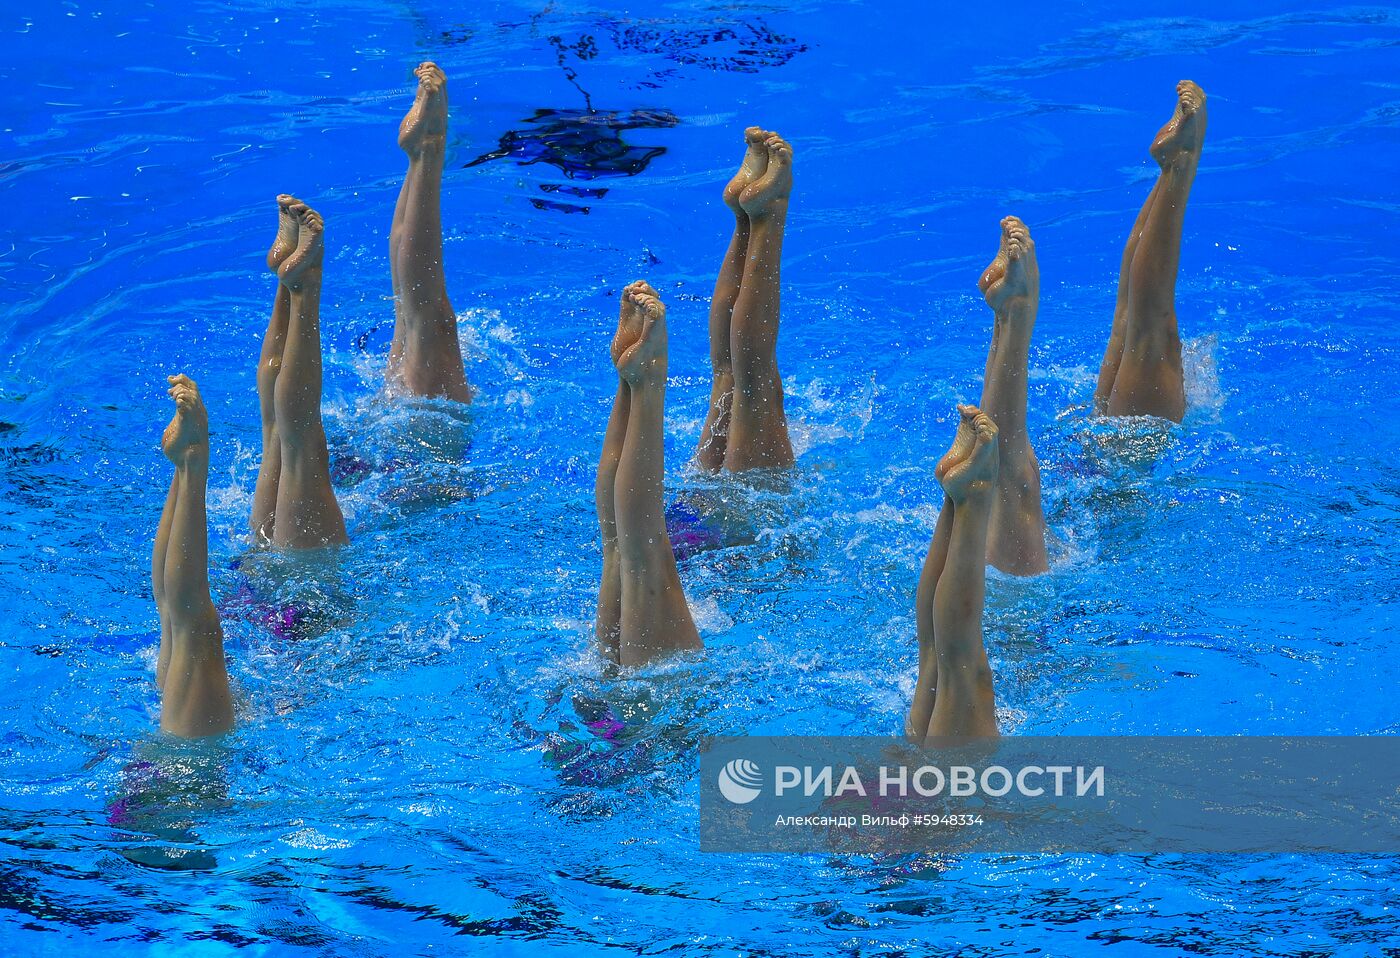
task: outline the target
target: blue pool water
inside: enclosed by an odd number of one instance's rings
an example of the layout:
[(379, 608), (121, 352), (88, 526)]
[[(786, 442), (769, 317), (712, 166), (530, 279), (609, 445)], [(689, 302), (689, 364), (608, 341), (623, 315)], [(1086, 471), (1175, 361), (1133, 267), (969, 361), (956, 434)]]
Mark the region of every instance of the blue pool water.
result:
[[(993, 7), (816, 0), (755, 6), (676, 0), (611, 12), (579, 2), (447, 3), (54, 0), (0, 16), (0, 201), (6, 220), (0, 262), (0, 954), (823, 954), (1379, 956), (1400, 944), (1393, 858), (1009, 856), (885, 861), (700, 855), (695, 751), (704, 734), (898, 733), (913, 684), (913, 589), (941, 496), (931, 470), (951, 437), (954, 401), (977, 397), (991, 317), (974, 288), (1006, 212), (1024, 217), (1037, 238), (1044, 297), (1031, 358), (1030, 424), (1042, 467), (1055, 570), (1029, 582), (990, 575), (986, 632), (1008, 734), (1394, 734), (1400, 657), (1398, 218), (1400, 14), (1392, 7), (1187, 2), (1160, 19), (1100, 2)], [(613, 380), (606, 347), (621, 285), (646, 276), (671, 303), (668, 480), (673, 495), (716, 502), (742, 526), (731, 548), (697, 550), (680, 568), (707, 650), (618, 680), (589, 648), (599, 562), (591, 483)], [(706, 308), (728, 221), (717, 199), (750, 122), (780, 130), (797, 149), (780, 352), (799, 461), (787, 496), (686, 472), (708, 395)], [(254, 364), (274, 285), (262, 266), (280, 190), (306, 197), (327, 217), (325, 416), (352, 542), (335, 568), (303, 568), (247, 552), (242, 540), (259, 449)], [(152, 673), (158, 626), (148, 590), (149, 547), (170, 472), (155, 443), (169, 411), (163, 376), (183, 369), (201, 382), (214, 428), (210, 505), (212, 578), (240, 700), (240, 728), (220, 750), (160, 742)], [(1187, 220), (1178, 306), (1188, 350), (1190, 413), (1181, 428), (1090, 422), (1085, 415), (1109, 322), (1121, 244), (1155, 172), (1145, 150), (1185, 76), (1209, 93), (1210, 133)], [(468, 416), (445, 405), (389, 403), (377, 394), (392, 324), (386, 236), (403, 162), (393, 135), (420, 59), (435, 58), (449, 73), (453, 132), (444, 199), (447, 269), (478, 401)]]

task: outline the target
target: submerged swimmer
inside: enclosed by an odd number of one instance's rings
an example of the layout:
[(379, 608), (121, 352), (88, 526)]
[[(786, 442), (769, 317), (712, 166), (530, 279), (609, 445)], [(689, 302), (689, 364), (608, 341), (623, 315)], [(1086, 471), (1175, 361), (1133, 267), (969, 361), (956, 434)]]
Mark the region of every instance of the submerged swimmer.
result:
[(695, 460), (699, 466), (711, 472), (790, 466), (794, 461), (783, 404), (783, 390), (776, 359), (780, 306), (780, 265), (788, 203), (792, 185), (792, 148), (777, 134), (753, 126), (745, 131), (747, 150), (740, 169), (723, 191), (723, 200), (735, 215), (734, 231), (720, 269), (711, 304), (710, 323), (712, 393)]
[(670, 652), (702, 647), (682, 589), (663, 512), (664, 435), (664, 406), (667, 370), (667, 336), (664, 307), (653, 288), (640, 280), (627, 286), (622, 294), (618, 327), (611, 345), (611, 355), (619, 375), (617, 391), (605, 434), (595, 490), (603, 547), (603, 573), (599, 595), (596, 632), (601, 653), (623, 666), (636, 666)]
[(162, 437), (162, 449), (176, 469), (158, 527), (152, 554), (152, 588), (161, 623), (161, 640), (155, 680), (161, 691), (161, 729), (179, 737), (196, 738), (224, 733), (233, 727), (234, 718), (219, 618), (211, 599), (208, 578), (206, 488), (209, 464), (208, 414), (193, 380), (182, 374), (169, 377), (169, 393), (177, 408)]
[(1048, 570), (1038, 461), (1031, 446), (1026, 426), (1028, 350), (1038, 308), (1039, 280), (1034, 244), (1026, 224), (1012, 215), (1001, 220), (1002, 237), (998, 252), (979, 280), (979, 286), (996, 318), (987, 361), (980, 407), (998, 426), (999, 470), (989, 523), (987, 561), (1002, 571), (1017, 575), (1034, 575)]
[(448, 298), (444, 278), (440, 200), (448, 115), (446, 78), (442, 70), (431, 62), (424, 62), (414, 71), (419, 83), (414, 103), (399, 127), (398, 142), (410, 160), (396, 205), (390, 233), (390, 268), (396, 316), (386, 375), (389, 388), (419, 396), (441, 397), (465, 403), (472, 400), (472, 391), (466, 380), (458, 336), (456, 315)]
[(946, 494), (916, 591), (916, 615), (919, 649), (918, 676), (905, 734), (917, 742), (940, 737), (979, 738), (998, 736), (993, 680), (983, 641), (982, 626), (989, 522), (998, 498), (999, 446), (997, 425), (975, 406), (958, 406), (961, 419), (952, 447), (935, 469)]
[(321, 415), (322, 367), (319, 315), (323, 252), (323, 223), (319, 214), (297, 199), (285, 194), (278, 197), (279, 230), (267, 258), (268, 268), (278, 275), (278, 288), (258, 367), (257, 380), (262, 420), (263, 456), (254, 493), (251, 524), (254, 535), (282, 548), (301, 549), (343, 544), (348, 541), (342, 515), (330, 482), (329, 457)]
[(1162, 171), (1133, 225), (1123, 255), (1112, 329), (1093, 400), (1096, 414), (1112, 416), (1152, 415), (1180, 422), (1185, 414), (1185, 390), (1180, 341), (1174, 299), (1185, 209), (1201, 153), (1206, 129), (1206, 95), (1197, 84), (1186, 79), (1177, 84), (1178, 105), (1170, 121), (1160, 130), (1149, 149)]

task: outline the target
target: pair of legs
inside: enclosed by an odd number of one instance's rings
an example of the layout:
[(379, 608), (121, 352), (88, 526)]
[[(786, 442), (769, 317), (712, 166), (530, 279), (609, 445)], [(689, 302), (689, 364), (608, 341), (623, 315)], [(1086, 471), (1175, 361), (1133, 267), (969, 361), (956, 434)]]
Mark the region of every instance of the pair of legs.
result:
[(619, 377), (617, 392), (605, 434), (595, 490), (604, 554), (603, 574), (595, 629), (602, 654), (624, 666), (635, 666), (670, 652), (702, 647), (683, 592), (665, 522), (663, 502), (664, 446), (664, 405), (667, 369), (667, 337), (664, 307), (653, 288), (641, 281), (630, 284), (623, 292), (618, 327), (610, 349)]
[(1114, 416), (1152, 415), (1180, 422), (1185, 414), (1185, 394), (1180, 341), (1174, 303), (1185, 209), (1199, 160), (1206, 130), (1205, 93), (1193, 81), (1183, 80), (1177, 86), (1178, 104), (1171, 120), (1159, 131), (1149, 151), (1162, 170), (1133, 227), (1124, 250), (1112, 329), (1093, 400), (1096, 414)]
[(998, 736), (992, 675), (984, 647), (981, 624), (985, 597), (985, 571), (989, 522), (998, 497), (999, 445), (997, 425), (977, 407), (959, 406), (961, 419), (953, 445), (935, 469), (946, 494), (915, 595), (919, 650), (918, 677), (905, 733), (918, 743), (931, 738), (978, 738)]
[(419, 84), (414, 104), (400, 125), (398, 141), (410, 162), (396, 205), (390, 235), (390, 268), (396, 317), (386, 376), (390, 388), (417, 395), (470, 402), (472, 397), (463, 366), (455, 314), (446, 291), (442, 256), (441, 191), (448, 112), (445, 75), (434, 63), (424, 61), (415, 71)]
[(987, 561), (1004, 572), (1019, 575), (1035, 575), (1048, 570), (1038, 461), (1032, 449), (1026, 425), (1028, 362), (1028, 351), (1038, 307), (1039, 277), (1033, 241), (1025, 224), (1013, 215), (1001, 220), (1002, 237), (997, 255), (979, 279), (979, 286), (995, 316), (994, 330), (987, 360), (980, 408), (998, 425), (1000, 466), (990, 520)]
[(792, 177), (792, 148), (776, 134), (753, 126), (745, 132), (747, 151), (738, 173), (725, 188), (722, 197), (735, 216), (735, 227), (718, 276), (710, 311), (712, 394), (695, 461), (708, 471), (790, 466), (794, 461), (783, 405), (782, 385), (776, 359), (780, 306), (780, 263)]
[(176, 467), (159, 524), (152, 553), (152, 588), (162, 627), (156, 681), (162, 693), (161, 729), (177, 736), (195, 738), (223, 733), (234, 727), (233, 707), (225, 661), (221, 625), (210, 595), (208, 576), (206, 497), (209, 456), (207, 413), (195, 383), (183, 374), (169, 377), (169, 393), (177, 409), (162, 438), (162, 450)]
[(323, 223), (320, 215), (293, 196), (278, 196), (279, 227), (266, 261), (279, 280), (273, 311), (265, 336), (257, 374), (263, 437), (263, 456), (254, 493), (251, 524), (254, 534), (280, 547), (299, 549), (347, 543), (343, 518), (331, 486), (328, 453), (321, 415), (322, 365), (319, 319), (323, 250)]

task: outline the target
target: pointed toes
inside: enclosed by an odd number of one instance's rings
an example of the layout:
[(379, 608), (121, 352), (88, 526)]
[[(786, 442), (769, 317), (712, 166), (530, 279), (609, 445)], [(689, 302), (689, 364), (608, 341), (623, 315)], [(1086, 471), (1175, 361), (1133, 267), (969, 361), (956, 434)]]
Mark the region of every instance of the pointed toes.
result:
[(998, 427), (988, 415), (979, 411), (974, 419), (973, 426), (977, 434), (979, 441), (986, 442), (994, 441), (997, 437), (999, 432)]
[(445, 86), (447, 78), (444, 71), (435, 63), (431, 61), (424, 61), (414, 70), (414, 74), (418, 81), (420, 91), (429, 94), (439, 93)]
[(1200, 109), (1206, 98), (1204, 92), (1200, 86), (1191, 80), (1182, 80), (1176, 87), (1180, 106), (1185, 114), (1189, 115)]
[(780, 138), (772, 137), (766, 143), (770, 162), (780, 166), (787, 165), (791, 163), (793, 153), (790, 144)]
[(198, 391), (194, 381), (184, 374), (179, 374), (169, 378), (173, 386), (167, 391), (180, 410), (186, 411), (194, 407), (198, 400)]
[(647, 281), (638, 279), (628, 284), (624, 289), (624, 298), (633, 305), (642, 306), (644, 299), (648, 297), (656, 298), (660, 295)]
[(1003, 218), (1001, 222), (1002, 234), (1002, 246), (1008, 260), (1014, 262), (1020, 259), (1028, 251), (1033, 248), (1033, 242), (1028, 228), (1022, 220), (1014, 216), (1008, 216)]

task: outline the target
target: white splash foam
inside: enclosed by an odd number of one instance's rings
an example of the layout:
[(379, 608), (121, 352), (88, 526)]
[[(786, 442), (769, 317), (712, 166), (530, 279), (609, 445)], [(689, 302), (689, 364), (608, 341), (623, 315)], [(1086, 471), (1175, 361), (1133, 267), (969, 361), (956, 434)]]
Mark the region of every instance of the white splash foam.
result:
[(721, 633), (732, 629), (735, 621), (723, 611), (715, 598), (711, 596), (697, 602), (688, 600), (692, 616), (698, 631), (702, 633)]
[(1216, 360), (1218, 337), (1215, 333), (1183, 342), (1183, 367), (1188, 408), (1194, 418), (1200, 418), (1208, 422), (1218, 421), (1226, 399), (1220, 384)]

